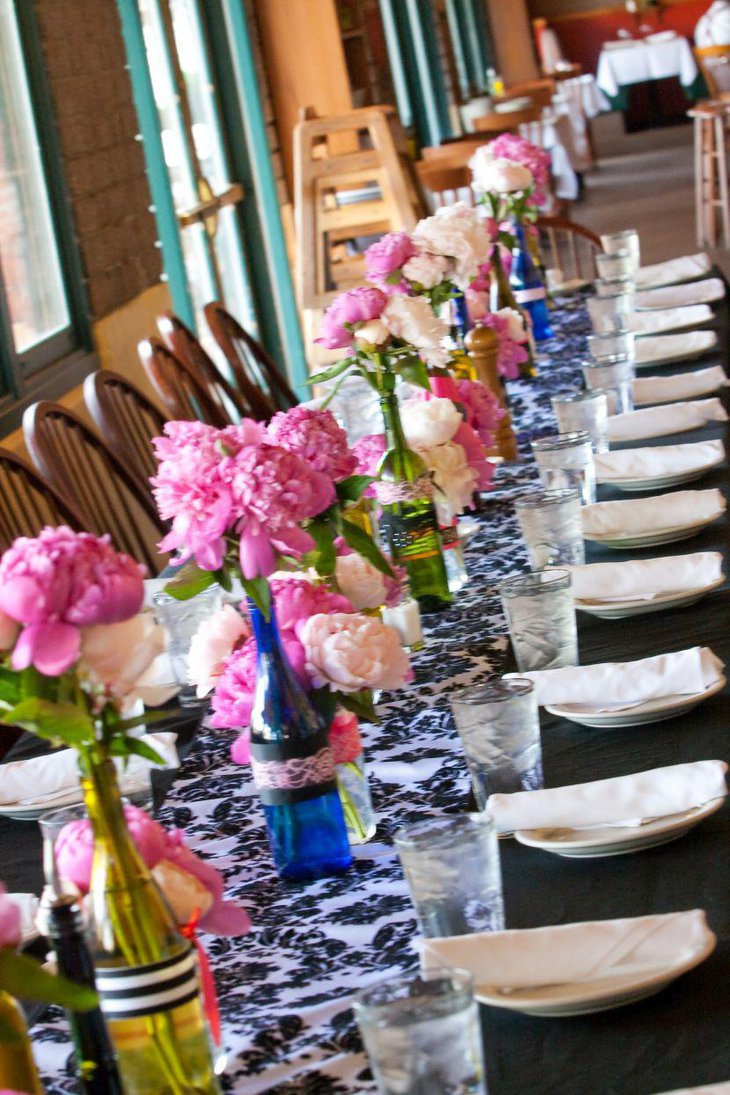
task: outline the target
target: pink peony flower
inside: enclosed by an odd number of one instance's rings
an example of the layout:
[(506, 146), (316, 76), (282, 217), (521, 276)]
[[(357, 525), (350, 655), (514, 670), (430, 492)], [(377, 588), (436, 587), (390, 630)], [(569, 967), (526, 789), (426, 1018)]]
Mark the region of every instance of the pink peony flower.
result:
[[(82, 892), (89, 892), (91, 878), (94, 842), (93, 830), (89, 819), (84, 818), (68, 822), (59, 833), (55, 846), (57, 864), (60, 877), (71, 882)], [(131, 835), (147, 867), (152, 868), (165, 856), (165, 831), (162, 826), (137, 807), (127, 803), (124, 807), (125, 819)]]
[(150, 613), (139, 613), (131, 619), (113, 624), (105, 624), (82, 629), (79, 661), (77, 671), (85, 690), (94, 697), (98, 709), (106, 702), (114, 703), (119, 710), (129, 709), (140, 699), (151, 707), (165, 701), (156, 697), (157, 688), (144, 677), (157, 656), (164, 652), (167, 643), (164, 629), (156, 623)]
[(507, 159), (521, 164), (531, 172), (534, 182), (534, 187), (532, 197), (537, 205), (542, 205), (546, 200), (550, 181), (551, 159), (550, 153), (517, 134), (505, 133), (493, 140), (488, 147), (495, 157)]
[(408, 284), (402, 279), (394, 283), (389, 281), (403, 266), (407, 261), (417, 255), (417, 249), (407, 231), (387, 233), (365, 251), (366, 278), (387, 294), (408, 291)]
[(470, 289), (465, 292), (470, 318), (474, 324), (484, 318), (490, 311), (490, 302), (489, 293), (482, 291), (474, 291)]
[(498, 398), (481, 382), (468, 379), (461, 379), (457, 381), (459, 399), (466, 412), (466, 421), (477, 434), (484, 448), (489, 449), (493, 447), (495, 434), (499, 421), (505, 413), (499, 402)]
[(315, 470), (329, 475), (336, 483), (353, 474), (358, 460), (350, 450), (346, 433), (337, 423), (330, 410), (318, 410), (297, 406), (288, 411), (275, 414), (268, 426), (269, 436), (275, 444), (306, 459)]
[(200, 920), (201, 929), (219, 935), (242, 935), (251, 930), (251, 922), (247, 912), (234, 904), (223, 900), (224, 886), (223, 878), (219, 871), (203, 860), (184, 844), (184, 832), (178, 828), (165, 832), (165, 843), (164, 860), (173, 864), (198, 880), (212, 896), (213, 901), (211, 907)]
[[(491, 275), (491, 263), (488, 261), (483, 263), (479, 266), (477, 275), (469, 287), (468, 292), (473, 293), (485, 294), (489, 292)], [(495, 224), (496, 230), (496, 223), (492, 219), (491, 223)]]
[(7, 897), (6, 887), (0, 882), (0, 947), (15, 947), (20, 943), (21, 935), (21, 913), (19, 907)]
[(339, 295), (324, 314), (321, 325), (321, 337), (315, 341), (329, 349), (334, 349), (350, 347), (354, 340), (354, 330), (358, 325), (380, 317), (387, 302), (387, 295), (379, 289), (371, 286), (360, 286)]
[(190, 679), (196, 686), (197, 697), (203, 698), (211, 691), (222, 672), (225, 660), (231, 654), (238, 643), (250, 636), (250, 628), (247, 620), (232, 605), (224, 605), (221, 610), (202, 622), (192, 640), (188, 657), (188, 671)]
[(355, 692), (364, 689), (391, 689), (399, 687), (412, 676), (408, 657), (401, 647), (398, 633), (375, 618), (337, 613), (330, 615), (321, 614), (312, 617), (300, 627), (299, 634), (305, 650), (307, 670), (315, 687), (329, 687), (332, 691)]
[(12, 668), (20, 670), (32, 665), (47, 676), (58, 676), (70, 668), (78, 657), (81, 627), (119, 622), (134, 616), (142, 606), (144, 569), (128, 556), (115, 551), (108, 536), (97, 537), (87, 533), (77, 533), (66, 527), (47, 528), (36, 538), (19, 537), (0, 559), (0, 611), (23, 626), (11, 657)]
[[(360, 438), (353, 446), (353, 452), (358, 462), (356, 472), (362, 475), (375, 476), (380, 461), (386, 450), (386, 439), (384, 434), (370, 434)], [(364, 492), (363, 497), (376, 498), (376, 493), (374, 485), (370, 485)]]
[[(210, 725), (215, 728), (244, 729), (249, 727), (256, 683), (256, 645), (253, 637), (248, 640), (225, 661), (223, 671), (218, 679), (212, 696)], [(311, 689), (311, 681), (305, 665), (305, 654), (302, 645), (293, 631), (280, 629), (281, 642), (290, 665), (305, 689)], [(242, 745), (238, 745), (239, 756)]]
[(315, 614), (339, 612), (349, 613), (355, 611), (347, 596), (333, 592), (323, 585), (315, 584), (305, 579), (294, 577), (290, 579), (272, 579), (270, 585), (274, 599), (276, 615), (279, 628), (283, 631), (294, 631), (299, 623)]
[(486, 458), (484, 445), (476, 431), (468, 424), (464, 422), (455, 435), (454, 441), (463, 448), (469, 466), (477, 475), (475, 489), (480, 491), (490, 489), (494, 478), (495, 466)]
[(335, 577), (338, 586), (358, 612), (364, 609), (378, 609), (385, 601), (387, 596), (386, 577), (363, 557), (356, 553), (340, 554), (336, 560)]

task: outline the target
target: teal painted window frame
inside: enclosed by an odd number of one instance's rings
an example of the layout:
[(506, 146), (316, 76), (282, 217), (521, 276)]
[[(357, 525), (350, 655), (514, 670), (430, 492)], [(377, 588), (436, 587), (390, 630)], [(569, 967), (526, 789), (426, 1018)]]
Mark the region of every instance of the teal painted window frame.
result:
[(420, 146), (439, 145), (445, 138), (453, 136), (445, 88), (439, 62), (437, 34), (431, 0), (380, 0), (389, 58), (397, 90), (400, 80), (403, 90), (403, 97), (408, 103), (408, 113), (405, 117), (398, 101), (400, 117), (404, 125), (413, 124)]

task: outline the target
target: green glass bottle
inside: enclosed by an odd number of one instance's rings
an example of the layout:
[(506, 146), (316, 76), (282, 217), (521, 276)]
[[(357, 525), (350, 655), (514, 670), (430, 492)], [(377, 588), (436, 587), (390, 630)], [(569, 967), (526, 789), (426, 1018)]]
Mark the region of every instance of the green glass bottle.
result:
[(380, 401), (388, 447), (378, 466), (378, 497), (381, 507), (380, 530), (395, 564), (406, 567), (413, 595), (424, 613), (443, 610), (452, 600), (448, 585), (434, 505), (429, 471), (421, 457), (407, 446), (394, 392), (380, 391)]
[(535, 353), (531, 330), (531, 321), (525, 310), (518, 305), (501, 261), (499, 253), (499, 249), (496, 245), (492, 251), (490, 259), (492, 275), (490, 279), (490, 312), (496, 312), (504, 308), (510, 308), (518, 312), (522, 317), (528, 337), (527, 347), (528, 357), (527, 361), (520, 365), (520, 376), (527, 378), (537, 377), (537, 370)]
[(97, 992), (117, 1057), (125, 1095), (219, 1095), (220, 1090), (213, 1066), (192, 944), (179, 933), (173, 917), (136, 848), (127, 829), (113, 761), (105, 760), (92, 764), (89, 774), (82, 779), (85, 801), (95, 837), (89, 905)]
[(35, 1095), (43, 1095), (44, 1090), (33, 1057), (27, 1028), (22, 1009), (16, 1000), (6, 992), (0, 990), (0, 1024), (3, 1033), (0, 1039), (0, 1088)]

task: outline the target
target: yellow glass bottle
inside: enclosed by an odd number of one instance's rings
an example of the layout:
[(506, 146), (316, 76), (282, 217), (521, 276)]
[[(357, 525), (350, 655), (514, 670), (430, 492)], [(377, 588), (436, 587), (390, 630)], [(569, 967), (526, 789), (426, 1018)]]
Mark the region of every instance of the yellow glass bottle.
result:
[(35, 1095), (43, 1095), (44, 1091), (33, 1057), (25, 1019), (21, 1007), (15, 999), (4, 991), (0, 991), (0, 1027), (3, 1031), (0, 1035), (0, 1089), (7, 1089)]

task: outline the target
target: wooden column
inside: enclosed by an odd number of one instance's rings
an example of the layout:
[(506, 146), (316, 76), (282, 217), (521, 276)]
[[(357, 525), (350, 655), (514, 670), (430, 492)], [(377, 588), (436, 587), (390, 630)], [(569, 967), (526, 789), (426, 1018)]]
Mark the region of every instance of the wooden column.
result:
[(535, 54), (530, 20), (527, 8), (526, 0), (484, 0), (491, 28), (496, 56), (496, 66), (507, 86), (523, 81), (537, 79), (540, 75)]
[(488, 455), (497, 455), (508, 461), (518, 460), (517, 442), (511, 423), (511, 418), (507, 410), (503, 386), (497, 370), (498, 348), (498, 336), (491, 328), (475, 326), (466, 336), (466, 347), (479, 379), (497, 398), (504, 412), (496, 431), (496, 446)]

